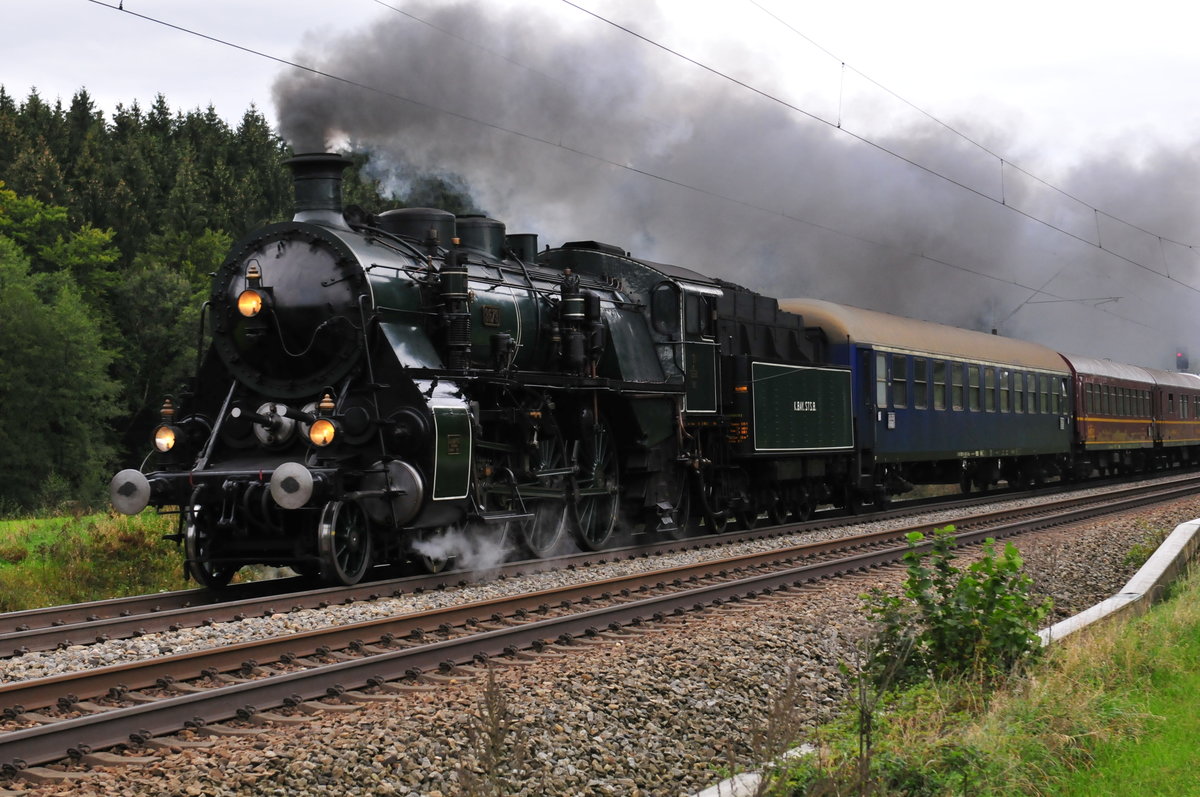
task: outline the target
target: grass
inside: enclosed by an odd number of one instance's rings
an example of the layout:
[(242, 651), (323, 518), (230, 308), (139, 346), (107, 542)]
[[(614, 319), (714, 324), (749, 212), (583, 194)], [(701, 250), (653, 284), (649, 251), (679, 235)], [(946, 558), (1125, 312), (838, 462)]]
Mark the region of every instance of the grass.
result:
[(1141, 696), (1150, 719), (1143, 734), (1134, 743), (1118, 744), (1107, 742), (1096, 745), (1094, 764), (1088, 771), (1080, 772), (1065, 781), (1059, 793), (1068, 797), (1100, 795), (1173, 795), (1200, 794), (1196, 773), (1200, 768), (1200, 750), (1194, 742), (1200, 735), (1200, 588), (1193, 578), (1186, 590), (1177, 598), (1129, 628), (1125, 639), (1143, 649), (1125, 661), (1141, 677), (1125, 682), (1125, 688)]
[(161, 539), (162, 535), (175, 531), (175, 518), (147, 512), (131, 517), (115, 514), (101, 514), (0, 521), (0, 612), (87, 601), (133, 594), (185, 588), (179, 552), (174, 545)]
[(967, 678), (932, 681), (900, 693), (886, 695), (871, 727), (869, 774), (864, 783), (858, 769), (861, 725), (851, 713), (817, 732), (818, 753), (786, 768), (770, 793), (777, 795), (1060, 795), (1200, 795), (1196, 772), (1200, 767), (1200, 664), (1200, 577), (1180, 582), (1171, 599), (1140, 618), (1100, 625), (1055, 644), (1043, 661), (992, 691)]

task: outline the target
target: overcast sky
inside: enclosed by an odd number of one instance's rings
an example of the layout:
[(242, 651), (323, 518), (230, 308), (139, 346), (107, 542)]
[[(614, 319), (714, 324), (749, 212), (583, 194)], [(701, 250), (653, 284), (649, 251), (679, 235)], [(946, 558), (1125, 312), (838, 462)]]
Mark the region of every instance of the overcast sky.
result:
[[(1079, 150), (1120, 140), (1139, 148), (1148, 142), (1189, 140), (1200, 122), (1200, 49), (1195, 42), (1200, 6), (1164, 0), (1137, 3), (1069, 0), (1011, 0), (1001, 3), (966, 3), (956, 0), (797, 2), (771, 0), (660, 0), (666, 26), (647, 28), (638, 3), (579, 0), (581, 4), (747, 82), (825, 116), (835, 117), (841, 103), (847, 127), (865, 122), (854, 118), (853, 93), (867, 77), (934, 115), (981, 134), (994, 127), (1012, 131), (1021, 155), (1052, 167), (1077, 158)], [(6, 42), (1, 84), (20, 99), (35, 85), (44, 98), (67, 100), (83, 85), (104, 109), (137, 100), (145, 106), (161, 91), (176, 108), (213, 106), (233, 122), (251, 102), (273, 119), (270, 85), (283, 68), (279, 63), (82, 0), (4, 0), (0, 7)], [(406, 0), (125, 0), (126, 9), (276, 57), (301, 62), (332, 39), (396, 17)], [(603, 35), (605, 26), (558, 0), (525, 0), (525, 5), (552, 8), (565, 26), (590, 25)], [(747, 45), (771, 56), (779, 69), (743, 74), (729, 56)], [(490, 0), (489, 4), (522, 5), (508, 0)]]
[[(463, 3), (408, 0), (123, 0), (126, 13), (88, 0), (0, 0), (5, 46), (1, 85), (20, 102), (34, 86), (45, 100), (66, 102), (82, 86), (107, 113), (119, 102), (149, 105), (160, 91), (175, 110), (212, 106), (233, 125), (252, 102), (275, 123), (274, 87), (297, 73), (273, 60), (140, 18), (135, 13), (410, 98), (427, 83), (439, 108), (489, 88), (498, 104), (479, 96), (457, 112), (567, 145), (566, 151), (496, 140), (496, 130), (456, 116), (418, 123), (411, 107), (356, 128), (357, 139), (465, 176), (488, 211), (550, 238), (607, 236), (644, 255), (715, 272), (757, 240), (756, 262), (783, 262), (787, 272), (722, 272), (772, 295), (813, 295), (1042, 340), (1060, 348), (1167, 367), (1166, 351), (1200, 336), (1191, 307), (1200, 296), (1200, 267), (1192, 250), (1156, 240), (1194, 242), (1197, 216), (1194, 155), (1200, 124), (1200, 5), (1165, 1), (1023, 0), (989, 3), (942, 0), (825, 0), (574, 0), (583, 6), (772, 97), (767, 100), (597, 20), (562, 0), (475, 0)], [(909, 258), (912, 284), (932, 287), (920, 298), (864, 293), (880, 266)], [(986, 202), (874, 150), (854, 137), (877, 141), (982, 193)], [(1000, 159), (1084, 195), (1085, 203), (1071, 207), (1000, 165)], [(550, 161), (558, 179), (527, 180), (470, 150), (477, 139), (484, 154), (502, 151), (528, 175)], [(580, 100), (574, 105), (550, 89), (573, 88), (634, 118), (611, 124)], [(1148, 229), (1125, 242), (1098, 225), (1095, 208)], [(626, 164), (688, 184), (683, 193), (619, 171)], [(372, 94), (330, 112), (348, 117), (365, 104), (386, 109), (393, 100)], [(1098, 339), (1092, 327), (1113, 327), (1131, 352), (1123, 355)], [(560, 104), (526, 107), (510, 102), (526, 87)], [(927, 112), (988, 149), (982, 155), (922, 115)], [(945, 308), (966, 290), (979, 295), (978, 305), (955, 314)], [(326, 79), (300, 76), (298, 82), (314, 105)], [(726, 154), (746, 157), (732, 177), (717, 169)], [(1007, 204), (1019, 202), (1037, 221), (1014, 222)], [(378, 69), (390, 45), (404, 73)], [(1179, 303), (1148, 327), (1145, 320), (1165, 300)], [(1052, 329), (1039, 319), (1075, 315), (1063, 329)], [(834, 271), (845, 277), (838, 286), (814, 277)], [(783, 159), (791, 180), (772, 185)], [(569, 147), (604, 158), (603, 169)], [(569, 196), (573, 174), (587, 195)], [(408, 12), (442, 27), (436, 31), (407, 17)], [(1100, 251), (1078, 238), (1107, 240)], [(876, 189), (884, 197), (874, 207), (865, 202)], [(1079, 237), (1058, 236), (1046, 221)], [(654, 215), (678, 203), (676, 215)]]

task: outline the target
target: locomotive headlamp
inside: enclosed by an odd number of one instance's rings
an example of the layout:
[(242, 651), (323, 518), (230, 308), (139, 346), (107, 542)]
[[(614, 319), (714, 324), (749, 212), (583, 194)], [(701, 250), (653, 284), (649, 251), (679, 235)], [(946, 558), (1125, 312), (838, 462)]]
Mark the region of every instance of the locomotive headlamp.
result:
[(170, 451), (174, 446), (176, 442), (176, 432), (175, 427), (163, 424), (156, 428), (154, 434), (154, 444), (157, 450), (163, 453)]
[(238, 297), (237, 302), (237, 306), (239, 313), (245, 317), (250, 318), (255, 317), (262, 309), (264, 304), (264, 300), (262, 295), (258, 290), (248, 289), (243, 291)]
[(315, 446), (322, 447), (328, 446), (335, 438), (337, 434), (337, 427), (330, 419), (320, 418), (313, 423), (309, 430), (309, 439)]

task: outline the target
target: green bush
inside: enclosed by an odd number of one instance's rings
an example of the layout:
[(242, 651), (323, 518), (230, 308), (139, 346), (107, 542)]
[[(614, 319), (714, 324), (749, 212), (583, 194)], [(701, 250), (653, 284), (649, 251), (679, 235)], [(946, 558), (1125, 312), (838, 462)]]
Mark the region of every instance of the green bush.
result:
[(981, 558), (963, 570), (953, 566), (954, 526), (936, 530), (929, 544), (919, 531), (908, 535), (909, 548), (904, 557), (908, 572), (902, 596), (889, 595), (876, 588), (865, 596), (867, 612), (878, 626), (879, 642), (871, 667), (878, 677), (894, 669), (897, 683), (910, 683), (930, 675), (937, 677), (969, 675), (988, 680), (1006, 674), (1016, 665), (1041, 651), (1037, 629), (1050, 610), (1049, 599), (1037, 601), (1032, 594), (1032, 580), (1022, 572), (1023, 562), (1015, 546), (1009, 543), (997, 554), (995, 540), (986, 540)]

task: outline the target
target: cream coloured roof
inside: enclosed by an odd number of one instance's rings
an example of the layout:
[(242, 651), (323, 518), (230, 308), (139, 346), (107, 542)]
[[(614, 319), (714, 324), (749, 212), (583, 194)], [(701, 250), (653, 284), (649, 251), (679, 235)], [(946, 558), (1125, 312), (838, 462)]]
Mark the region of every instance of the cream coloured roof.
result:
[(1069, 374), (1063, 358), (1053, 350), (1041, 345), (1004, 337), (819, 300), (805, 299), (780, 299), (779, 308), (802, 315), (806, 326), (818, 326), (824, 330), (830, 343), (851, 342), (942, 357), (1010, 365), (1017, 367)]

